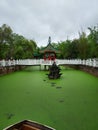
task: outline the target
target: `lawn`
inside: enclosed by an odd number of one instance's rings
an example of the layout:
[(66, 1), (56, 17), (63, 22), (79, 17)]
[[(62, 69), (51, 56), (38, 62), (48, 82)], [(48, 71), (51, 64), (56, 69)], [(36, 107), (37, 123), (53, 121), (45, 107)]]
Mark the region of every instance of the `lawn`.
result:
[(40, 71), (34, 68), (34, 67), (30, 67), (22, 71), (13, 73), (8, 75), (2, 76), (0, 78), (0, 130), (1, 130), (9, 125), (25, 119), (33, 120), (46, 125), (53, 127), (57, 130), (98, 130), (98, 78), (95, 77), (84, 72), (71, 69), (67, 69), (63, 68), (62, 71), (63, 74), (61, 78), (56, 80), (50, 80), (47, 78), (46, 71)]

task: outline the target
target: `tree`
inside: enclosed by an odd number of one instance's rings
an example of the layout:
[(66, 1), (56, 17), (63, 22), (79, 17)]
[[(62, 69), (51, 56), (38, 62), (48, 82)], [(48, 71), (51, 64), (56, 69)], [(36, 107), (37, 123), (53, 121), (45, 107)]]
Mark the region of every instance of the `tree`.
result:
[(12, 36), (12, 30), (8, 25), (4, 24), (3, 24), (1, 28), (0, 26), (0, 44), (10, 44), (12, 39), (11, 40)]
[(37, 46), (35, 41), (31, 40), (28, 40), (22, 36), (17, 34), (14, 34), (14, 42), (13, 40), (14, 48), (14, 58), (16, 59), (20, 59), (33, 58), (33, 54), (36, 49)]
[(88, 53), (87, 55), (88, 49), (88, 43), (87, 38), (85, 32), (83, 32), (78, 35), (80, 36), (79, 39), (78, 51), (79, 51), (78, 57), (81, 59), (87, 59), (88, 57)]
[(79, 52), (78, 48), (79, 42), (79, 40), (78, 39), (74, 39), (71, 43), (69, 49), (70, 56), (68, 56), (72, 59), (74, 59), (78, 58)]
[(66, 59), (64, 58), (68, 59), (71, 58), (70, 55), (70, 49), (71, 41), (69, 40), (65, 40), (67, 41), (64, 41), (60, 43), (58, 43), (58, 48), (61, 52), (61, 58)]
[(36, 50), (37, 46), (36, 42), (33, 40), (29, 40), (22, 36), (14, 33), (13, 32), (12, 30), (8, 25), (4, 24), (0, 27), (0, 59), (13, 59), (11, 58), (19, 59), (32, 58), (33, 56), (34, 51)]
[(12, 57), (8, 55), (10, 55), (9, 51), (10, 52), (11, 52), (12, 40), (12, 30), (8, 25), (4, 24), (0, 27), (0, 59), (7, 59), (8, 57)]
[(91, 28), (89, 26), (88, 30), (89, 28), (90, 33), (87, 38), (88, 39), (89, 47), (89, 57), (94, 58), (98, 57), (98, 26), (95, 26)]

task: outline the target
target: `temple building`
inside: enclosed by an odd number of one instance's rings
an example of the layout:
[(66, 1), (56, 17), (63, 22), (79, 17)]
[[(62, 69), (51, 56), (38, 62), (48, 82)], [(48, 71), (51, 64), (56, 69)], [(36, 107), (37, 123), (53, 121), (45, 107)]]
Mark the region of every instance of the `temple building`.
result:
[(61, 52), (59, 51), (52, 46), (51, 41), (51, 37), (49, 37), (48, 41), (48, 45), (41, 50), (40, 51), (41, 55), (42, 53), (43, 55), (44, 60), (55, 60), (56, 58), (56, 54)]

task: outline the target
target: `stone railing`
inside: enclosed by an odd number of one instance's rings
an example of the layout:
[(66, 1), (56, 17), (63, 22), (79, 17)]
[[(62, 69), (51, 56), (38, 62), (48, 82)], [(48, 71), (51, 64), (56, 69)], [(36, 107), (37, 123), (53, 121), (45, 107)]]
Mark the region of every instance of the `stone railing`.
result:
[[(0, 63), (0, 67), (12, 66), (21, 65), (29, 66), (36, 65), (52, 65), (54, 61), (50, 60), (38, 59), (26, 59), (22, 60), (1, 60)], [(55, 61), (57, 65), (83, 65), (95, 67), (98, 67), (98, 59), (89, 59), (85, 60), (77, 59), (68, 59), (70, 60), (66, 59), (56, 59)]]

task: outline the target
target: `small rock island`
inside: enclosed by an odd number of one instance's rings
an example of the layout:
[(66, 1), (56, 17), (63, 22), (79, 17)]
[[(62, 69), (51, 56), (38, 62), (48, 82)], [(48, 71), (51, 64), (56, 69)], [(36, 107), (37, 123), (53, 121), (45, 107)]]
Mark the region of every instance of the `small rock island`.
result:
[(58, 67), (54, 61), (52, 65), (49, 69), (49, 71), (48, 78), (51, 79), (56, 79), (61, 78), (59, 77), (63, 74), (59, 72), (61, 71), (59, 70), (61, 70), (59, 66)]

